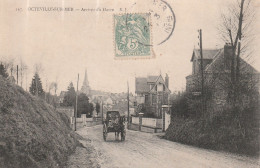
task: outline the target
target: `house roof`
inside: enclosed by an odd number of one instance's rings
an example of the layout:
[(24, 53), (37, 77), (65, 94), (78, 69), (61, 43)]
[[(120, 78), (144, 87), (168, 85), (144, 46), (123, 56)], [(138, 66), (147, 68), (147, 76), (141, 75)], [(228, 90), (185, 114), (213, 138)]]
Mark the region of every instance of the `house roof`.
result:
[[(114, 110), (118, 110), (120, 113), (120, 115), (124, 115), (125, 113), (128, 109), (127, 102), (120, 102), (117, 104), (113, 105), (112, 109)], [(131, 103), (130, 106), (131, 107), (132, 107)]]
[(136, 92), (149, 92), (150, 90), (151, 89), (149, 84), (147, 83), (155, 83), (157, 81), (158, 77), (159, 76), (148, 76), (147, 78), (143, 78), (143, 77), (136, 78)]
[[(223, 68), (224, 63), (223, 65), (224, 59), (224, 49), (221, 49), (220, 52), (217, 53), (214, 58), (212, 62), (206, 66), (205, 70), (206, 72), (210, 72), (218, 70), (221, 70), (222, 71), (224, 67)], [(247, 73), (260, 73), (257, 70), (248, 63), (242, 58), (241, 59), (240, 63), (240, 67), (242, 71), (242, 72)]]
[[(222, 50), (220, 49), (203, 49), (202, 55), (203, 53), (203, 59), (212, 59)], [(201, 55), (200, 57), (200, 49), (194, 49), (193, 52), (191, 60), (192, 62), (195, 58), (200, 59)]]
[(136, 88), (136, 93), (145, 92), (149, 92), (150, 91), (150, 87), (147, 82), (148, 81), (147, 78), (136, 78), (135, 84)]
[(165, 88), (166, 91), (169, 92), (170, 92), (169, 88), (165, 85), (164, 81), (165, 82), (162, 76), (160, 75), (159, 75), (156, 80), (155, 83), (155, 84), (150, 90), (150, 91), (154, 90), (154, 89), (157, 84), (158, 83), (159, 83), (163, 82), (163, 84)]
[[(147, 92), (146, 93), (150, 92), (153, 88), (154, 87), (150, 88), (150, 84), (152, 83), (156, 84), (154, 83), (158, 82), (158, 80), (162, 78), (162, 80), (164, 80), (161, 75), (158, 76), (149, 76), (146, 78), (141, 77), (137, 78), (136, 79), (135, 83), (136, 89), (136, 93), (143, 93)], [(169, 91), (168, 87), (167, 89), (166, 87), (167, 91)]]
[(148, 76), (147, 78), (147, 82), (150, 83), (155, 83), (158, 77), (159, 76)]

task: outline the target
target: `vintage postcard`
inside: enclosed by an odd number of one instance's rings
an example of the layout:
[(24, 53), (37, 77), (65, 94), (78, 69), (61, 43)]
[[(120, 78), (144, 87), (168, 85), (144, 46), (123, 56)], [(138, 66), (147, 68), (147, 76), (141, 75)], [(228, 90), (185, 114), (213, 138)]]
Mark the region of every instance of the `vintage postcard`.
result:
[(91, 0), (1, 0), (0, 5), (0, 168), (138, 168), (260, 168), (259, 148), (260, 91), (260, 0)]

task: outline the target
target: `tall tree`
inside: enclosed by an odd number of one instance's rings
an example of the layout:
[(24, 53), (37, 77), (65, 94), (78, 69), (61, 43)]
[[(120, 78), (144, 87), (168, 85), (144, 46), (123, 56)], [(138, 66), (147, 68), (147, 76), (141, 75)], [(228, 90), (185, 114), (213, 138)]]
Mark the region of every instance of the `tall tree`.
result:
[(96, 105), (96, 111), (98, 115), (100, 111), (100, 106), (101, 108), (100, 103), (97, 102)]
[(75, 104), (76, 92), (72, 82), (71, 82), (68, 87), (68, 90), (64, 97), (63, 105), (66, 106), (74, 106)]
[(86, 114), (87, 117), (92, 117), (94, 109), (94, 108), (93, 104), (89, 102), (89, 99), (86, 94), (82, 93), (78, 96), (78, 116), (80, 116), (82, 114)]
[(94, 106), (92, 103), (89, 103), (88, 108), (87, 117), (92, 117), (93, 116)]
[(5, 68), (3, 64), (1, 62), (0, 67), (0, 75), (1, 75), (5, 78), (9, 77), (8, 76), (8, 73), (7, 73)]
[(38, 74), (39, 73), (35, 73), (34, 77), (33, 77), (31, 85), (29, 89), (30, 93), (36, 96), (42, 96), (44, 95), (44, 91), (42, 87), (42, 83), (40, 78)]
[(86, 94), (82, 93), (80, 93), (78, 97), (78, 116), (80, 116), (82, 114), (88, 114), (89, 99)]
[(230, 44), (232, 48), (232, 55), (230, 71), (231, 94), (231, 98), (234, 106), (238, 100), (240, 83), (241, 73), (241, 55), (245, 58), (250, 59), (252, 52), (249, 47), (252, 43), (254, 37), (252, 33), (252, 24), (254, 20), (255, 16), (255, 11), (252, 4), (252, 0), (237, 0), (235, 4), (235, 1), (226, 12), (222, 14), (222, 23), (219, 28), (222, 38), (225, 42)]

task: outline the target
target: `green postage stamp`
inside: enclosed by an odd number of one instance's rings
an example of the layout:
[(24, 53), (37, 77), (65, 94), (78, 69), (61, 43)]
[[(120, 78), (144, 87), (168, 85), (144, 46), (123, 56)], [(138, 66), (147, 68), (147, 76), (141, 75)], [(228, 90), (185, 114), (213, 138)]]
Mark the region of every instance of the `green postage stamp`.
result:
[(152, 51), (151, 32), (150, 14), (148, 13), (132, 13), (128, 14), (115, 14), (114, 17), (114, 36), (115, 54), (115, 58), (118, 59), (131, 58), (135, 59), (142, 58), (151, 58), (153, 55)]

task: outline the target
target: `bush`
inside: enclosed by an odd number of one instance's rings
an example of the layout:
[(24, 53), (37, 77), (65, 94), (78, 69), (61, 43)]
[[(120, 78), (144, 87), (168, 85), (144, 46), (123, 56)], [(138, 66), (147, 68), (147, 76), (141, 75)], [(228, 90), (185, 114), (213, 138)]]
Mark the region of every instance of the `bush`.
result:
[[(216, 150), (221, 150), (236, 153), (244, 154), (254, 156), (259, 156), (258, 125), (255, 121), (251, 120), (251, 122), (247, 121), (245, 123), (235, 118), (232, 118), (228, 116), (216, 116), (209, 120), (184, 119), (182, 118), (174, 118), (166, 132), (165, 138), (169, 140), (182, 143), (196, 146)], [(244, 111), (241, 113), (245, 113), (249, 111)]]

